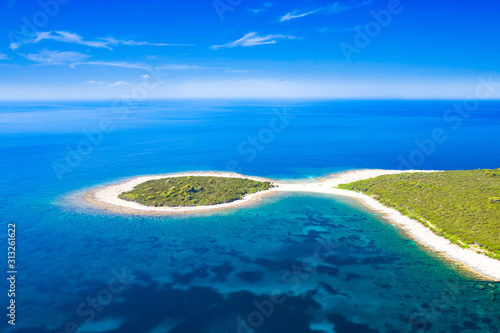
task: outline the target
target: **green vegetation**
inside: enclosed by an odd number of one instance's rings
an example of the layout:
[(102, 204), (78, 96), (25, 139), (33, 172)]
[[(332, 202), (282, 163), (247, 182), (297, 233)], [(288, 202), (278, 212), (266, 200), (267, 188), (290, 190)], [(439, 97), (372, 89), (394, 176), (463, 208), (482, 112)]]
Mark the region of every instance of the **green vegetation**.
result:
[(340, 188), (357, 191), (373, 196), (383, 204), (396, 209), (403, 214), (420, 221), (429, 227), (429, 222), (436, 233), (463, 247), (471, 247), (500, 260), (500, 169), (491, 170), (452, 171), (431, 173), (411, 173), (382, 176), (339, 186)]
[(254, 193), (272, 188), (272, 184), (268, 182), (261, 182), (248, 179), (210, 176), (185, 176), (183, 177), (174, 177), (148, 181), (138, 185), (131, 191), (120, 194), (119, 198), (130, 201), (136, 202), (147, 206), (162, 207), (167, 207), (213, 205), (231, 202), (239, 199), (248, 194)]

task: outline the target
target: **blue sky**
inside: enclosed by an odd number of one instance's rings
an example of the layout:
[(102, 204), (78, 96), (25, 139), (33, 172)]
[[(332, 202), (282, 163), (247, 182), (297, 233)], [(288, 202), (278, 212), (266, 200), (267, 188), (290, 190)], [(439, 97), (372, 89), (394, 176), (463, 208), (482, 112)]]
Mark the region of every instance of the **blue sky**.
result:
[[(138, 98), (366, 98), (447, 98), (464, 99), (473, 94), (482, 77), (495, 82), (500, 80), (500, 2), (463, 0), (448, 1), (412, 0), (267, 1), (235, 0), (132, 1), (56, 0), (27, 1), (0, 0), (0, 99), (101, 99), (132, 95)], [(490, 98), (500, 98), (500, 83), (491, 94)]]

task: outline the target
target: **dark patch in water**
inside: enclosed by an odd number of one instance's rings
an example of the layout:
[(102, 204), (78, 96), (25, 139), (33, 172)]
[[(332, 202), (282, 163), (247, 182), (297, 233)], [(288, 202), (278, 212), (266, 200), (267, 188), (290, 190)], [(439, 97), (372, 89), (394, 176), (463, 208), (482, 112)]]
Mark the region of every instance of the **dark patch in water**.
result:
[(354, 279), (360, 279), (361, 277), (360, 275), (353, 273), (349, 273), (342, 279), (345, 281), (350, 281)]
[(254, 283), (259, 281), (263, 281), (264, 273), (260, 271), (241, 271), (243, 272), (236, 273), (236, 275), (240, 280), (245, 282)]
[(205, 279), (209, 276), (208, 272), (209, 266), (207, 265), (203, 265), (199, 268), (195, 269), (192, 271), (184, 274), (178, 273), (173, 273), (172, 276), (175, 282), (180, 284), (183, 285), (187, 285), (191, 283), (195, 278)]
[(288, 258), (282, 261), (274, 261), (267, 259), (263, 258), (259, 258), (252, 261), (251, 262), (263, 267), (271, 271), (275, 271), (284, 272), (291, 269), (295, 266), (300, 267), (303, 265), (300, 261), (293, 260)]
[(216, 274), (216, 278), (213, 279), (213, 281), (226, 281), (227, 276), (233, 272), (234, 271), (234, 267), (226, 261), (224, 264), (216, 266), (212, 266), (210, 270)]
[(331, 294), (336, 295), (338, 294), (338, 291), (331, 286), (330, 284), (323, 282), (319, 282), (319, 285), (324, 288), (327, 292)]
[(373, 329), (369, 328), (369, 326), (365, 324), (358, 324), (347, 320), (343, 315), (339, 314), (333, 314), (328, 316), (329, 321), (335, 325), (335, 332), (338, 333), (378, 333), (378, 330)]
[(331, 276), (338, 276), (339, 272), (340, 271), (338, 267), (327, 266), (323, 265), (319, 265), (317, 268), (317, 272), (321, 274), (327, 274)]

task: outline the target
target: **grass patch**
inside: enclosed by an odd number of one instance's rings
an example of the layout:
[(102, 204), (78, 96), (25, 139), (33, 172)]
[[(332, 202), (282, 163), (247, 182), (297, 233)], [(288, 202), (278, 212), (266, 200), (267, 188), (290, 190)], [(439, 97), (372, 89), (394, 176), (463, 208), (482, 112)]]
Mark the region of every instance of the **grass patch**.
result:
[(124, 200), (135, 202), (148, 206), (157, 207), (189, 207), (207, 205), (213, 205), (231, 202), (240, 199), (246, 195), (270, 189), (274, 186), (269, 182), (263, 182), (247, 179), (210, 176), (184, 176), (182, 177), (174, 177), (148, 181), (137, 185), (132, 191), (121, 193), (118, 197)]
[(411, 173), (381, 176), (371, 179), (340, 185), (339, 188), (358, 191), (375, 197), (383, 204), (399, 211), (403, 214), (418, 220), (429, 226), (427, 222), (432, 224), (436, 233), (463, 247), (470, 247), (487, 254), (500, 260), (500, 169), (492, 170), (453, 171), (430, 173)]

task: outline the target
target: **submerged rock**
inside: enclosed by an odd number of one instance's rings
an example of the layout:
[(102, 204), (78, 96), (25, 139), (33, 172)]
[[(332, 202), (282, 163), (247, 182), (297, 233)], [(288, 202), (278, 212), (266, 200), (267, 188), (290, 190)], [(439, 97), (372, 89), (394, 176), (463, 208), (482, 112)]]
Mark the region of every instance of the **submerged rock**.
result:
[(485, 298), (488, 300), (495, 301), (496, 298), (496, 294), (492, 291), (489, 292), (485, 294)]

